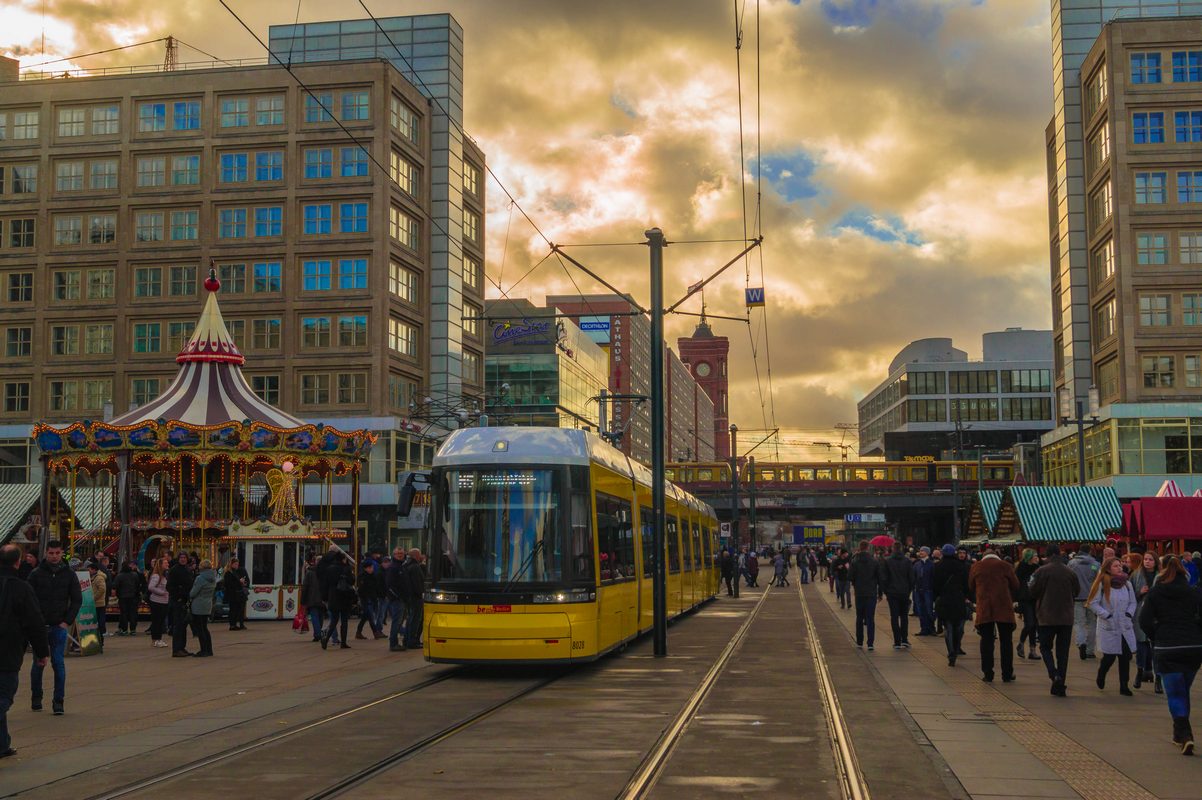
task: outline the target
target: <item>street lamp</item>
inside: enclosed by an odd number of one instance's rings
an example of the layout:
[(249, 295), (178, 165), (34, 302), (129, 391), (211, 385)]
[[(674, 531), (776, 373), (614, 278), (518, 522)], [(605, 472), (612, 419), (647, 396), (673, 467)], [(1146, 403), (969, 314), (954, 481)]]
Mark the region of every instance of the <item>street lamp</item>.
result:
[(1067, 385), (1059, 389), (1059, 412), (1061, 423), (1066, 425), (1073, 424), (1077, 429), (1078, 469), (1079, 486), (1086, 487), (1085, 464), (1085, 444), (1084, 437), (1087, 422), (1091, 428), (1099, 421), (1099, 393), (1097, 387), (1091, 385), (1088, 390), (1088, 405), (1089, 417), (1085, 417), (1085, 403), (1080, 399), (1074, 399), (1071, 390)]

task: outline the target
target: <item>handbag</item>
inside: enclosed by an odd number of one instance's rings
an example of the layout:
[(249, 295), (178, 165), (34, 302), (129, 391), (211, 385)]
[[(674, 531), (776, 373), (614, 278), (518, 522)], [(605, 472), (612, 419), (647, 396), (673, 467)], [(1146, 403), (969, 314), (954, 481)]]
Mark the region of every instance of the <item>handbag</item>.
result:
[(299, 634), (305, 632), (307, 629), (307, 620), (303, 612), (304, 611), (298, 611), (292, 622), (292, 627), (294, 632)]

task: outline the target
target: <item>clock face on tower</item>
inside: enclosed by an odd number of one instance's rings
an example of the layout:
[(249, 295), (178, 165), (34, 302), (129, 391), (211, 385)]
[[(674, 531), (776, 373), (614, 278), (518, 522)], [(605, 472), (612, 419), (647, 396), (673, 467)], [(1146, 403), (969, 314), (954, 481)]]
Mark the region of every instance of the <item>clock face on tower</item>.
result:
[(711, 372), (711, 368), (709, 364), (705, 362), (699, 362), (695, 367), (695, 375), (698, 377), (704, 378), (709, 376)]

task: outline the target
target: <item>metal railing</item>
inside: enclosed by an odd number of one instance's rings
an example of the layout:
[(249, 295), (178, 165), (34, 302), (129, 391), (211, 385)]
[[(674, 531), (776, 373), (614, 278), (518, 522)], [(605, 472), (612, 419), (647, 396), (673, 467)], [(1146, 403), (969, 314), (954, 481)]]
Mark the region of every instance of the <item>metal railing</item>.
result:
[(173, 70), (165, 70), (163, 64), (114, 66), (98, 68), (73, 68), (40, 70), (26, 69), (20, 73), (20, 80), (48, 80), (66, 78), (78, 78), (163, 73), (171, 71), (183, 71), (262, 66), (276, 63), (274, 58), (266, 57), (183, 62), (177, 63)]

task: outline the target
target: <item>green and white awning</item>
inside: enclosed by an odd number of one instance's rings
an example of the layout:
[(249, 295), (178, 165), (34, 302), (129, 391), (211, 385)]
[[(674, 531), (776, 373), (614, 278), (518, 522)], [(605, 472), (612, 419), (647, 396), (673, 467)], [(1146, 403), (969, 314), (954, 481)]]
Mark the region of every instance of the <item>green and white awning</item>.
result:
[(8, 542), (25, 522), (30, 512), (36, 509), (40, 499), (41, 485), (36, 483), (22, 483), (18, 484), (0, 484), (0, 544)]
[(1006, 489), (999, 511), (995, 538), (1010, 538), (1021, 534), (1023, 540), (1030, 542), (1104, 542), (1108, 533), (1122, 528), (1122, 514), (1121, 505), (1113, 487), (1105, 486), (1060, 486), (1054, 487), (1036, 486), (1014, 487)]

